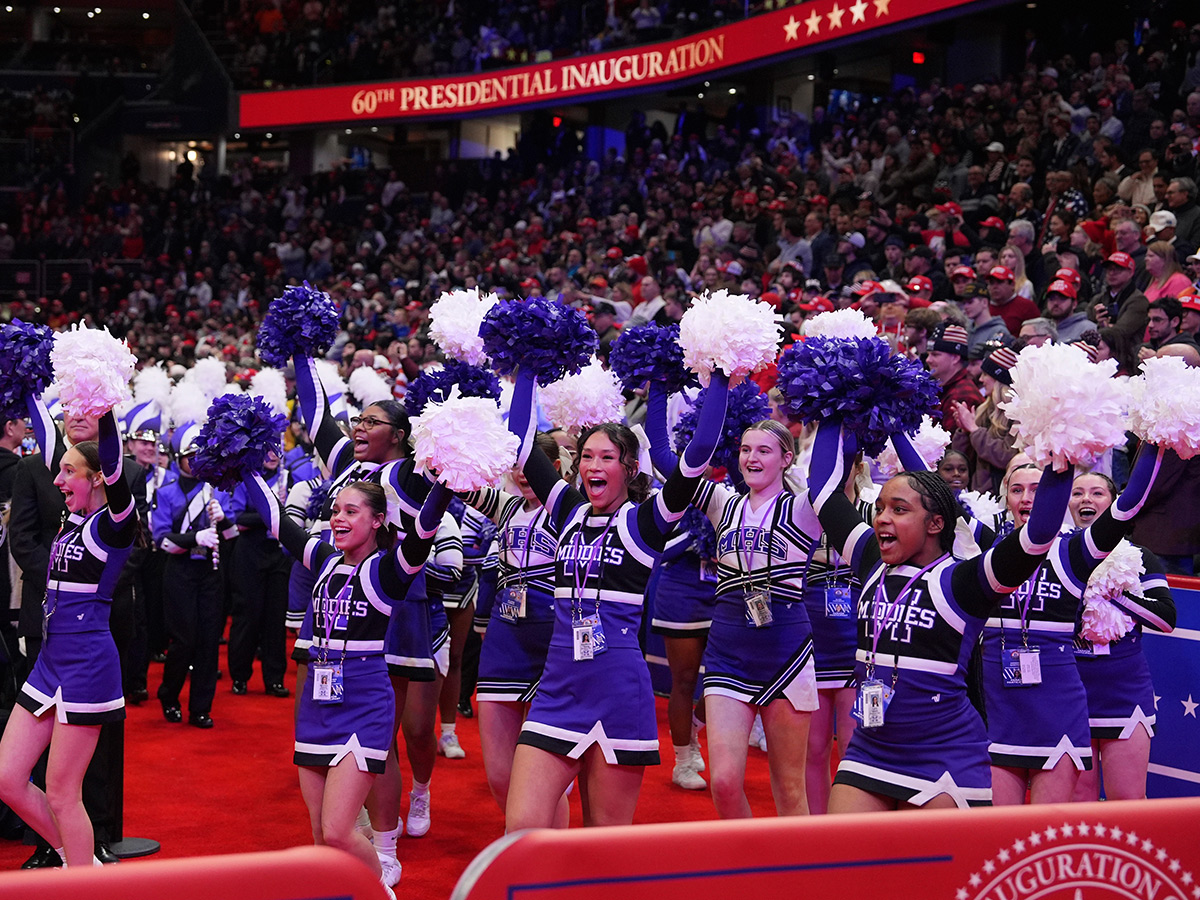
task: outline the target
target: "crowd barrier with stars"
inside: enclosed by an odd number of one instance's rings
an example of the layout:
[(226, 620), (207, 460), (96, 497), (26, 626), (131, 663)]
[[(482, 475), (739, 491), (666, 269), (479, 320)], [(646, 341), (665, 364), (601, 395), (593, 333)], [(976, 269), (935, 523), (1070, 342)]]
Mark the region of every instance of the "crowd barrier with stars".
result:
[(1147, 792), (1150, 797), (1179, 797), (1200, 795), (1200, 721), (1197, 717), (1200, 704), (1200, 578), (1169, 576), (1169, 581), (1177, 609), (1177, 627), (1169, 636), (1146, 631), (1144, 646), (1155, 688), (1156, 734), (1152, 742)]
[(471, 864), (457, 885), (451, 900), (710, 900), (740, 898), (884, 896), (894, 900), (1084, 900), (1115, 897), (1137, 900), (1200, 900), (1200, 799), (1189, 798), (857, 815), (522, 832), (495, 842)]

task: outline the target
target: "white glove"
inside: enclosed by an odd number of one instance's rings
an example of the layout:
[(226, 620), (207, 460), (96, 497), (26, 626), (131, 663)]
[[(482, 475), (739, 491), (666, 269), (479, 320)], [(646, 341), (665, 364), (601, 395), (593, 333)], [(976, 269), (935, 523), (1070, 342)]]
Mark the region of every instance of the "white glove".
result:
[(197, 545), (205, 548), (212, 549), (217, 548), (219, 544), (219, 536), (217, 531), (213, 526), (199, 531), (196, 535), (196, 539)]
[(225, 520), (226, 516), (218, 501), (214, 499), (209, 502), (208, 509), (208, 514), (211, 524), (215, 525)]

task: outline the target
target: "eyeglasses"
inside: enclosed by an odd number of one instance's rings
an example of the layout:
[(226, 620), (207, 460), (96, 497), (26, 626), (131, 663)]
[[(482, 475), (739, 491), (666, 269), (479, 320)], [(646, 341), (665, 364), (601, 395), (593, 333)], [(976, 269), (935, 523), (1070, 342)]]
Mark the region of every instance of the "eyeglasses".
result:
[(370, 416), (355, 416), (349, 420), (353, 429), (361, 426), (369, 430), (381, 425), (387, 425), (390, 427), (395, 427), (391, 421)]

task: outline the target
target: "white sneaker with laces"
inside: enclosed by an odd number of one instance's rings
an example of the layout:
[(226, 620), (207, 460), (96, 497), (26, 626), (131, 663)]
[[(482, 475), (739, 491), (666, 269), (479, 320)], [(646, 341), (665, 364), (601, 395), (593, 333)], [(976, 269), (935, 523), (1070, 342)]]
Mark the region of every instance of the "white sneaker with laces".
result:
[(400, 881), (402, 872), (402, 867), (396, 858), (388, 855), (377, 853), (380, 863), (382, 871), (381, 881), (387, 887), (395, 886)]
[(672, 783), (687, 790), (703, 790), (707, 788), (707, 784), (697, 771), (693, 761), (687, 762), (677, 762), (674, 767), (672, 777)]
[(406, 822), (406, 829), (409, 837), (421, 837), (428, 833), (430, 826), (430, 793), (419, 795), (410, 792), (410, 807)]
[(437, 752), (448, 759), (464, 759), (466, 755), (459, 742), (456, 734), (450, 733), (441, 735), (438, 741)]

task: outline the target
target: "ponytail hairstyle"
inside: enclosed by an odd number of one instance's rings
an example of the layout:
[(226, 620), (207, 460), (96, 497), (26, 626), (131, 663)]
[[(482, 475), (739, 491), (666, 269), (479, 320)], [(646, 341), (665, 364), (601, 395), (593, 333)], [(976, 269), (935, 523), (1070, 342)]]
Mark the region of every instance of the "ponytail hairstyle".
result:
[(573, 482), (579, 475), (579, 464), (584, 446), (594, 434), (602, 433), (618, 448), (618, 460), (626, 471), (626, 483), (630, 500), (639, 504), (650, 496), (650, 479), (648, 474), (638, 470), (640, 446), (637, 436), (629, 427), (618, 423), (603, 423), (586, 429), (578, 438), (574, 466), (567, 480)]
[(955, 529), (958, 517), (958, 505), (953, 493), (947, 484), (936, 472), (926, 471), (905, 471), (898, 476), (906, 479), (908, 484), (921, 498), (922, 505), (929, 514), (942, 516), (944, 525), (938, 535), (939, 547), (946, 553), (951, 553), (954, 545)]
[(383, 487), (376, 483), (361, 480), (352, 482), (344, 487), (343, 491), (352, 489), (357, 491), (364, 499), (367, 506), (374, 515), (382, 515), (385, 523), (376, 531), (376, 538), (378, 549), (388, 551), (394, 547), (399, 537), (399, 531), (396, 525), (388, 520), (388, 506), (387, 497)]
[(541, 452), (553, 463), (560, 462), (559, 445), (552, 435), (546, 432), (538, 432), (534, 435), (534, 447)]
[[(93, 440), (72, 444), (72, 448), (78, 452), (83, 456), (84, 461), (90, 472), (98, 474), (102, 474), (102, 466), (99, 455), (99, 446), (97, 441)], [(103, 479), (100, 486), (104, 487)]]

